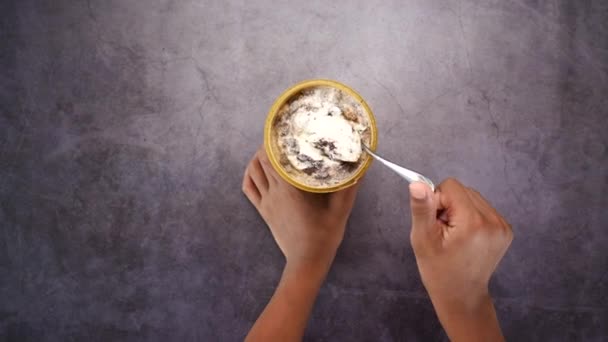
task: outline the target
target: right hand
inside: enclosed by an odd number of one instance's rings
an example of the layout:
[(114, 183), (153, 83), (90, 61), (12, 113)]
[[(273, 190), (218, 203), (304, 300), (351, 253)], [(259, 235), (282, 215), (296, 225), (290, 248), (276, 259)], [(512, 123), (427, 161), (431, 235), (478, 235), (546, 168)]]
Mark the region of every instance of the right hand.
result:
[(489, 298), (488, 287), (489, 279), (511, 243), (513, 236), (510, 225), (504, 219), (476, 190), (464, 186), (455, 179), (447, 179), (439, 185), (435, 193), (425, 184), (416, 182), (410, 185), (410, 196), (412, 215), (411, 241), (422, 280), (435, 306), (440, 306), (451, 312), (475, 310), (483, 301)]

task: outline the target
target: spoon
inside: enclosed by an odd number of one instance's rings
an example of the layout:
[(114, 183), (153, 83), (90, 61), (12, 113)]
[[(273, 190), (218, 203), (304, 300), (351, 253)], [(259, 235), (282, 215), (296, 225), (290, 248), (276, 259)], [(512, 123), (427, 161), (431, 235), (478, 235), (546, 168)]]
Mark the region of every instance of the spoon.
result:
[(433, 182), (428, 178), (418, 173), (393, 163), (381, 157), (370, 150), (366, 145), (362, 143), (362, 146), (365, 151), (374, 158), (398, 174), (410, 183), (417, 181), (422, 182), (428, 184), (433, 192), (435, 191), (435, 186)]

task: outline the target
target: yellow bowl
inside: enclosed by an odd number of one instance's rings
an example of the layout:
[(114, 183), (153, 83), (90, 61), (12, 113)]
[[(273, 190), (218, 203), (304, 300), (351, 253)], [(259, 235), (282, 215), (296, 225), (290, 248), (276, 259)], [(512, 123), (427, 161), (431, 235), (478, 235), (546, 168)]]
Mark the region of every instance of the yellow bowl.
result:
[(299, 182), (290, 176), (288, 172), (283, 168), (279, 161), (280, 157), (278, 147), (272, 143), (274, 122), (277, 114), (282, 107), (296, 95), (305, 89), (322, 86), (336, 88), (343, 91), (351, 96), (359, 102), (367, 113), (369, 119), (371, 132), (370, 139), (371, 141), (370, 148), (375, 151), (377, 144), (377, 130), (375, 118), (370, 108), (360, 95), (353, 89), (343, 84), (336, 81), (323, 79), (315, 79), (301, 82), (288, 89), (280, 95), (271, 107), (266, 120), (264, 134), (264, 145), (270, 161), (273, 167), (282, 178), (290, 184), (304, 191), (315, 193), (326, 193), (338, 191), (354, 185), (365, 173), (371, 164), (372, 159), (369, 155), (364, 154), (365, 161), (362, 164), (352, 176), (340, 183), (330, 187), (315, 187)]

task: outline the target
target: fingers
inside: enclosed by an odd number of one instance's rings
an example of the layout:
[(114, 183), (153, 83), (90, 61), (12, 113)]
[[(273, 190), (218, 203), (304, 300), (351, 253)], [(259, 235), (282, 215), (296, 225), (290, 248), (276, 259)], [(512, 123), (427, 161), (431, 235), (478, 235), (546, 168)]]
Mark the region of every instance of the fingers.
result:
[(247, 169), (244, 176), (243, 180), (242, 189), (246, 196), (249, 200), (256, 208), (259, 206), (261, 199), (261, 195), (258, 189), (251, 178)]
[(427, 184), (420, 182), (414, 182), (409, 185), (410, 195), (410, 200), (412, 223), (412, 236), (419, 234), (427, 236), (425, 235), (436, 233), (432, 230), (436, 229), (437, 207), (435, 196)]
[(270, 185), (274, 184), (278, 181), (279, 177), (275, 170), (270, 163), (268, 156), (263, 146), (258, 150), (257, 154), (256, 154), (260, 162), (262, 168)]
[(453, 178), (448, 178), (438, 185), (438, 190), (441, 194), (440, 199), (439, 208), (447, 210), (448, 217), (453, 211), (455, 207), (465, 206), (471, 203), (471, 201), (465, 187), (457, 180)]
[(242, 189), (246, 196), (257, 208), (261, 200), (263, 194), (267, 193), (269, 186), (268, 168), (273, 169), (268, 165), (263, 164), (269, 164), (268, 159), (262, 147), (254, 156), (246, 168), (242, 185)]
[(351, 210), (353, 205), (359, 188), (361, 183), (361, 179), (353, 185), (345, 189), (338, 191), (334, 193), (330, 194), (329, 201), (330, 207), (335, 208), (339, 211), (346, 209)]
[(467, 187), (466, 189), (469, 196), (472, 202), (477, 208), (483, 216), (497, 215), (496, 210), (482, 197), (480, 193), (471, 187)]
[(511, 229), (510, 225), (502, 216), (478, 191), (474, 189), (469, 187), (468, 190), (470, 196), (472, 200), (482, 213), (484, 216), (492, 218), (500, 224), (501, 228), (510, 231)]
[(264, 195), (268, 189), (269, 183), (263, 168), (261, 164), (257, 153), (253, 158), (249, 164), (247, 169), (250, 176), (253, 182), (259, 191), (261, 195)]

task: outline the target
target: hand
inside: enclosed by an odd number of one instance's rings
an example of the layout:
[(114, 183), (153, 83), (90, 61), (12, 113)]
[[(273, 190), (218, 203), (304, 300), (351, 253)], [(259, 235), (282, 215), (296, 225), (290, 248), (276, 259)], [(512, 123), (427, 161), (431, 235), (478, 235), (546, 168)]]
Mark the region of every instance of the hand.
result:
[(276, 242), (286, 258), (285, 269), (275, 293), (247, 336), (246, 341), (301, 341), (307, 321), (320, 287), (328, 271), (343, 238), (347, 219), (352, 209), (358, 186), (355, 185), (344, 190), (329, 194), (319, 194), (307, 193), (297, 189), (283, 180), (272, 167), (263, 148), (260, 148), (246, 169), (243, 181), (243, 191), (256, 208), (269, 227)]
[(329, 267), (343, 238), (347, 219), (352, 209), (356, 195), (358, 185), (331, 194), (315, 194), (302, 191), (285, 182), (272, 167), (262, 146), (257, 152), (246, 169), (243, 181), (243, 191), (268, 225), (277, 244), (285, 256), (288, 265), (313, 264)]
[[(433, 193), (427, 185), (413, 182), (410, 186), (412, 218), (411, 241), (422, 280), (436, 309), (441, 321), (449, 321), (447, 311), (451, 314), (475, 315), (480, 308), (489, 309), (495, 314), (488, 291), (489, 279), (512, 241), (513, 236), (510, 225), (504, 219), (475, 189), (464, 187), (458, 180), (448, 179), (438, 186), (437, 192)], [(444, 325), (449, 334), (450, 329)]]

